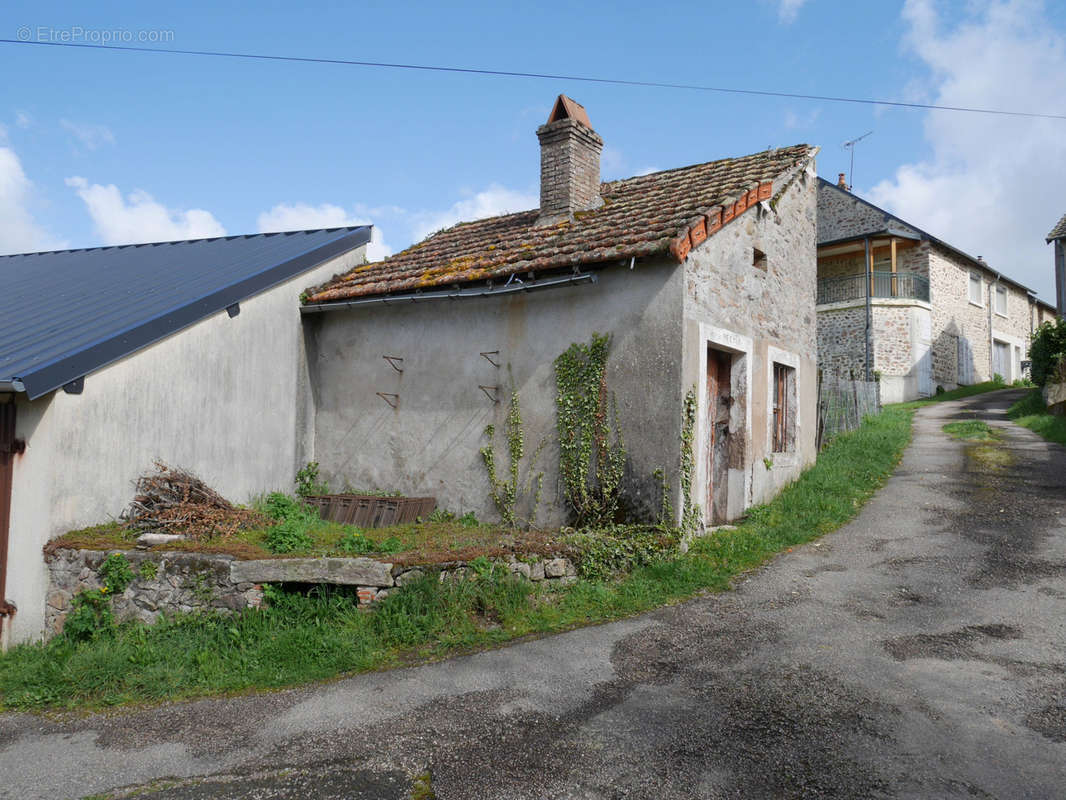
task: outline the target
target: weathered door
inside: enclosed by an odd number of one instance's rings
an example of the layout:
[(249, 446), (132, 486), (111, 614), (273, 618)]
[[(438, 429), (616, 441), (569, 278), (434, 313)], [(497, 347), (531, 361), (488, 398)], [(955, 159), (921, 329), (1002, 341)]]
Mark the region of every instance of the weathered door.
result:
[(728, 500), (728, 476), (730, 445), (730, 432), (729, 421), (732, 402), (731, 389), (731, 354), (711, 348), (708, 352), (707, 363), (707, 461), (708, 489), (707, 502), (711, 524), (720, 524), (727, 521)]
[(993, 372), (1008, 381), (1012, 380), (1012, 374), (1010, 366), (1011, 362), (1011, 349), (1009, 344), (994, 339), (993, 344)]

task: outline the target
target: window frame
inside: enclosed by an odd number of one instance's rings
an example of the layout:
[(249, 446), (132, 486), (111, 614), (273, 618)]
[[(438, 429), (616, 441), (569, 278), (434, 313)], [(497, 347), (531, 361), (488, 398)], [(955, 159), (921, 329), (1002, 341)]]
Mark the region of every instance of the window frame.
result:
[[(970, 304), (979, 307), (984, 308), (984, 280), (982, 275), (978, 272), (971, 270), (968, 274), (968, 300)], [(975, 279), (977, 283), (977, 295), (978, 299), (974, 301), (973, 292)]]
[[(1008, 289), (1000, 284), (996, 284), (994, 288), (993, 297), (993, 309), (996, 314), (1002, 317), (1008, 317)], [(1002, 295), (1003, 310), (999, 310), (999, 300)]]
[(795, 452), (795, 404), (799, 399), (791, 396), (795, 393), (796, 367), (776, 361), (772, 361), (771, 372), (771, 431), (770, 452), (775, 455)]

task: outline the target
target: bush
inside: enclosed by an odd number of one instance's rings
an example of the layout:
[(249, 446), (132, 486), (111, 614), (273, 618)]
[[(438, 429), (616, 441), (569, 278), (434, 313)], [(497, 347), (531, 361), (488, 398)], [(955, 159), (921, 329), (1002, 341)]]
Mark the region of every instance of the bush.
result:
[(296, 474), (295, 482), (296, 486), (296, 493), (301, 496), (320, 495), (329, 494), (330, 489), (327, 483), (318, 481), (319, 473), (319, 466), (318, 462), (309, 462), (306, 466), (299, 470)]
[(289, 519), (275, 525), (268, 529), (266, 537), (266, 546), (272, 553), (281, 554), (310, 549), (313, 545), (313, 540), (307, 531), (307, 523), (299, 519)]
[(593, 580), (608, 578), (614, 574), (650, 564), (659, 559), (677, 545), (677, 536), (671, 533), (666, 533), (658, 527), (616, 525), (601, 529), (580, 531), (572, 535), (569, 540), (578, 552), (576, 568), (582, 577)]
[(1047, 322), (1040, 326), (1034, 334), (1030, 345), (1029, 356), (1032, 363), (1031, 370), (1032, 381), (1038, 386), (1043, 386), (1061, 367), (1061, 360), (1066, 351), (1066, 319), (1059, 319), (1053, 322)]
[(63, 634), (72, 641), (78, 642), (90, 640), (114, 631), (114, 618), (110, 608), (109, 596), (106, 587), (98, 590), (85, 590), (72, 597), (71, 608), (64, 621)]

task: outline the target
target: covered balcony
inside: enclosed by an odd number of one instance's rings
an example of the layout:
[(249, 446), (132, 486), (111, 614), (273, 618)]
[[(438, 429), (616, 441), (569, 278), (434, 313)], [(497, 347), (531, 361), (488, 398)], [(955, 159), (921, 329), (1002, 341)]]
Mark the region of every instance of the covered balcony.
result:
[(921, 240), (916, 234), (907, 231), (889, 229), (818, 244), (818, 276), (816, 294), (817, 305), (862, 301), (869, 297), (873, 300), (914, 300), (930, 303), (930, 288), (927, 274), (928, 258), (920, 247)]
[(920, 274), (908, 272), (874, 271), (869, 273), (819, 278), (817, 282), (817, 296), (816, 303), (820, 305), (847, 301), (864, 300), (869, 289), (870, 297), (876, 299), (888, 298), (911, 299), (930, 302), (929, 280)]

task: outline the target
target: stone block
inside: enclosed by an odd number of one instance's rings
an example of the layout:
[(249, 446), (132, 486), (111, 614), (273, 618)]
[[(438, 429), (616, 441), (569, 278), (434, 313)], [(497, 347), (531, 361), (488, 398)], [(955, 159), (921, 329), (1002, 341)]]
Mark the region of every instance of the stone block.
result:
[(519, 575), (529, 580), (531, 576), (531, 565), (527, 563), (519, 562), (508, 564), (510, 571), (514, 574)]
[(391, 573), (392, 565), (366, 558), (295, 558), (246, 561), (234, 561), (230, 566), (230, 580), (235, 583), (249, 582), (254, 583), (319, 583), (381, 587), (390, 587), (395, 584)]
[(407, 570), (395, 576), (394, 581), (396, 586), (405, 586), (410, 583), (415, 581), (424, 576), (424, 571), (416, 568)]
[(545, 578), (560, 578), (567, 575), (567, 568), (569, 561), (563, 558), (557, 558), (544, 561), (544, 574)]
[(541, 581), (545, 579), (545, 562), (541, 561), (537, 561), (529, 565), (530, 567), (530, 580), (535, 581)]

